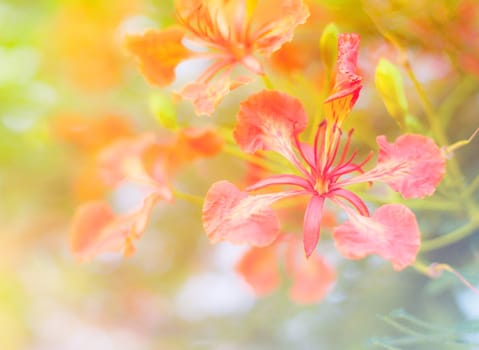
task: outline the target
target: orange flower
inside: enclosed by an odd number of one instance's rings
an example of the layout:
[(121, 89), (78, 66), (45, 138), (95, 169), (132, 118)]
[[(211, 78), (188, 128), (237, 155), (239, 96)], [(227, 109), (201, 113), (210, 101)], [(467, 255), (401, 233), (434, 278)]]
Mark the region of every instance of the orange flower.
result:
[(284, 263), (285, 271), (288, 277), (292, 278), (292, 284), (289, 291), (290, 299), (299, 304), (309, 304), (318, 302), (324, 298), (331, 287), (336, 278), (334, 270), (316, 251), (308, 260), (301, 251), (301, 242), (296, 236), (283, 234), (272, 244), (266, 247), (254, 247), (246, 252), (236, 266), (237, 271), (253, 289), (258, 296), (266, 295), (274, 291), (280, 285), (281, 279), (280, 264)]
[[(126, 46), (139, 60), (141, 69), (150, 83), (160, 86), (165, 86), (171, 83), (175, 78), (174, 70), (177, 64), (188, 58), (207, 58), (212, 60), (211, 65), (192, 83), (186, 85), (178, 94), (181, 98), (192, 100), (197, 114), (210, 115), (222, 99), (229, 91), (250, 81), (248, 77), (231, 78), (232, 70), (237, 66), (242, 66), (254, 74), (264, 74), (262, 65), (257, 55), (269, 55), (277, 50), (286, 42), (291, 40), (296, 26), (306, 21), (309, 13), (302, 0), (208, 0), (176, 0), (176, 11), (180, 26), (158, 31), (151, 30), (140, 36), (129, 36), (126, 40)], [(208, 52), (195, 52), (187, 49), (182, 42), (184, 38), (207, 48)]]
[(143, 199), (142, 206), (124, 214), (115, 214), (109, 204), (104, 201), (98, 201), (88, 202), (78, 208), (74, 218), (71, 230), (71, 250), (78, 260), (87, 261), (104, 252), (119, 252), (127, 256), (131, 255), (134, 251), (134, 240), (139, 239), (145, 230), (153, 207), (160, 200), (170, 201), (173, 199), (172, 178), (179, 167), (200, 158), (214, 156), (221, 150), (222, 140), (212, 129), (183, 129), (175, 137), (164, 140), (158, 139), (154, 134), (145, 134), (132, 138), (119, 140), (102, 150), (98, 156), (99, 175), (104, 183), (113, 189), (126, 182), (136, 185), (147, 193)]
[(102, 149), (117, 140), (133, 135), (133, 131), (128, 119), (120, 116), (110, 114), (102, 115), (95, 117), (86, 117), (82, 115), (74, 113), (63, 113), (54, 117), (51, 124), (51, 131), (54, 138), (68, 143), (74, 146), (77, 150), (75, 165), (77, 166), (76, 173), (73, 182), (73, 189), (74, 197), (80, 201), (91, 200), (101, 198), (107, 189), (105, 184), (101, 179), (97, 165), (97, 158)]

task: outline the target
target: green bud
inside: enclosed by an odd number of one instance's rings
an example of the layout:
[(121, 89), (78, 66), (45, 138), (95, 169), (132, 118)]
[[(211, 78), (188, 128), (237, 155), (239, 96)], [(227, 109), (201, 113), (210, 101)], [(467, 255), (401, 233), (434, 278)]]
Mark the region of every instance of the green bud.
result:
[[(401, 128), (406, 128), (406, 117), (409, 115), (408, 110), (408, 103), (405, 95), (402, 78), (398, 68), (386, 59), (381, 59), (377, 66), (375, 74), (375, 81), (376, 87), (380, 94), (387, 110), (393, 119), (395, 119)], [(408, 123), (412, 122), (409, 118)]]
[(176, 129), (178, 126), (176, 109), (170, 97), (163, 94), (152, 94), (149, 99), (149, 107), (155, 118), (164, 128), (172, 130)]
[(329, 23), (324, 29), (319, 42), (320, 50), (320, 56), (323, 63), (326, 69), (327, 75), (331, 77), (331, 72), (334, 70), (337, 58), (338, 52), (338, 42), (339, 30), (334, 23)]

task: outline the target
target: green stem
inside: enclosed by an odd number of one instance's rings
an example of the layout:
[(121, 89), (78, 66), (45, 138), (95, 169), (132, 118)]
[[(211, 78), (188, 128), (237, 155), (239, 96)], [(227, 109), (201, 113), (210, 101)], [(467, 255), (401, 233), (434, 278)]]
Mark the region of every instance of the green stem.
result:
[(435, 211), (442, 211), (457, 212), (463, 209), (458, 203), (450, 201), (433, 199), (404, 200), (401, 198), (388, 198), (384, 199), (376, 197), (366, 193), (360, 195), (361, 197), (371, 202), (378, 204), (401, 203), (406, 205), (411, 208), (416, 210)]
[(228, 154), (240, 159), (244, 160), (261, 167), (272, 172), (282, 173), (286, 170), (279, 165), (270, 162), (264, 159), (254, 155), (245, 153), (238, 149), (234, 147), (226, 144), (223, 148), (224, 153)]
[(429, 251), (441, 248), (449, 245), (467, 237), (471, 235), (479, 226), (479, 217), (475, 217), (477, 218), (445, 235), (426, 241), (421, 244), (421, 252)]
[(274, 90), (274, 86), (272, 82), (267, 75), (268, 74), (263, 74), (262, 77), (263, 82), (266, 89), (270, 90)]
[(183, 200), (196, 205), (203, 206), (204, 199), (202, 197), (195, 195), (182, 192), (175, 189), (173, 190), (173, 194), (175, 198)]
[(455, 111), (460, 108), (464, 101), (477, 91), (479, 87), (479, 83), (477, 78), (469, 76), (464, 76), (459, 82), (441, 105), (438, 111), (439, 116), (440, 115), (443, 125), (448, 125)]
[(470, 184), (462, 193), (461, 196), (466, 198), (472, 196), (476, 190), (477, 191), (479, 188), (479, 176), (477, 176)]

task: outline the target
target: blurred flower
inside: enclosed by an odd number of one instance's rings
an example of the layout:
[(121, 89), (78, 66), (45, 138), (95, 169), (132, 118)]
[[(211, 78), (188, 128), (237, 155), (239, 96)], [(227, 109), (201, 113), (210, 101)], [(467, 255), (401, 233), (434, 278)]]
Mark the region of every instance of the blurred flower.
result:
[(325, 261), (319, 254), (315, 253), (307, 260), (303, 254), (297, 254), (302, 250), (298, 249), (301, 242), (293, 235), (280, 235), (273, 244), (266, 247), (253, 247), (245, 253), (237, 265), (237, 270), (254, 290), (256, 294), (261, 296), (271, 293), (279, 286), (281, 278), (280, 264), (284, 263), (285, 273), (292, 278), (292, 284), (289, 293), (290, 297), (294, 302), (302, 304), (308, 304), (317, 302), (324, 298), (335, 279), (335, 272)]
[[(188, 84), (179, 92), (179, 96), (192, 101), (197, 114), (209, 115), (213, 113), (218, 103), (232, 90), (250, 81), (251, 77), (243, 76), (232, 79), (231, 75), (235, 66), (242, 66), (254, 74), (264, 74), (262, 65), (256, 55), (269, 55), (277, 50), (286, 42), (291, 40), (296, 26), (305, 22), (310, 13), (302, 0), (258, 0), (254, 1), (238, 0), (227, 1), (219, 0), (208, 1), (202, 0), (176, 0), (176, 12), (180, 27), (171, 27), (161, 31), (151, 30), (140, 36), (129, 36), (126, 40), (126, 46), (139, 59), (141, 70), (150, 83), (160, 86), (169, 85), (175, 78), (174, 70), (178, 63), (190, 58), (207, 58), (212, 60), (211, 65), (193, 82)], [(184, 38), (207, 48), (208, 52), (192, 52), (185, 47), (182, 42)]]
[[(334, 236), (338, 248), (346, 257), (356, 258), (375, 253), (391, 261), (395, 269), (402, 269), (413, 262), (419, 248), (420, 235), (414, 214), (405, 206), (399, 204), (383, 205), (371, 217), (367, 207), (361, 198), (346, 188), (346, 186), (363, 182), (383, 181), (406, 198), (416, 198), (431, 194), (444, 175), (445, 161), (440, 150), (431, 139), (420, 135), (403, 135), (393, 144), (388, 144), (383, 136), (378, 136), (379, 152), (378, 165), (366, 173), (362, 169), (371, 156), (359, 163), (355, 162), (356, 152), (347, 158), (353, 132), (348, 133), (343, 149), (339, 151), (343, 132), (335, 123), (331, 128), (325, 120), (318, 126), (313, 145), (302, 143), (298, 136), (307, 126), (307, 116), (300, 102), (285, 94), (274, 91), (264, 91), (252, 96), (241, 104), (234, 136), (241, 149), (246, 152), (265, 150), (275, 151), (283, 156), (296, 168), (300, 175), (292, 174), (272, 175), (246, 188), (246, 192), (241, 191), (228, 181), (221, 181), (214, 184), (207, 193), (203, 209), (203, 221), (205, 230), (212, 243), (225, 240), (235, 243), (246, 243), (258, 246), (270, 245), (279, 234), (278, 218), (269, 206), (280, 199), (297, 196), (311, 196), (304, 215), (303, 236), (304, 248), (307, 256), (311, 255), (319, 240), (321, 221), (325, 200), (329, 199), (345, 211), (350, 220), (335, 229)], [(249, 193), (268, 187), (280, 185), (294, 186), (299, 189), (254, 195)], [(354, 172), (362, 173), (352, 178)], [(349, 174), (347, 179), (341, 178)]]
[(100, 176), (97, 164), (99, 154), (103, 149), (119, 139), (133, 136), (134, 132), (131, 123), (126, 117), (112, 114), (106, 114), (92, 117), (88, 117), (74, 113), (61, 113), (53, 117), (51, 123), (51, 131), (54, 138), (72, 145), (77, 151), (75, 156), (77, 169), (73, 182), (73, 190), (76, 200), (83, 201), (97, 199), (102, 197), (107, 189), (106, 185)]
[(194, 129), (190, 128), (181, 130), (173, 137), (168, 139), (161, 139), (151, 134), (143, 134), (133, 138), (119, 140), (102, 150), (98, 157), (98, 164), (100, 176), (106, 185), (112, 188), (116, 188), (124, 183), (131, 183), (139, 186), (146, 194), (140, 207), (132, 210), (125, 214), (116, 215), (106, 201), (87, 202), (78, 208), (71, 227), (71, 250), (80, 261), (87, 261), (104, 252), (120, 252), (126, 256), (131, 255), (134, 251), (133, 241), (140, 238), (146, 228), (153, 206), (160, 200), (172, 201), (174, 196), (171, 182), (177, 170), (182, 166), (197, 159), (216, 155), (222, 149), (222, 139), (212, 129)]

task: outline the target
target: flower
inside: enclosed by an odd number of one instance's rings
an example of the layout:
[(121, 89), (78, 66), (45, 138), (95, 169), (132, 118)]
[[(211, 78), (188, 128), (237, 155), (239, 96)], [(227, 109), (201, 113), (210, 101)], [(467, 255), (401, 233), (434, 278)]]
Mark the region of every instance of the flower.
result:
[[(206, 233), (212, 242), (226, 240), (235, 243), (247, 243), (257, 246), (265, 246), (272, 243), (279, 235), (279, 221), (270, 205), (281, 199), (296, 196), (308, 196), (309, 200), (304, 214), (303, 231), (303, 243), (305, 252), (308, 257), (312, 254), (319, 240), (322, 216), (326, 200), (330, 201), (344, 210), (350, 220), (335, 228), (333, 237), (340, 252), (348, 258), (360, 258), (370, 254), (377, 254), (391, 261), (395, 269), (399, 270), (413, 263), (419, 249), (420, 233), (414, 214), (405, 205), (395, 204), (381, 206), (371, 217), (368, 207), (359, 196), (346, 187), (363, 182), (383, 181), (406, 198), (416, 198), (431, 194), (444, 175), (445, 161), (438, 146), (430, 139), (421, 135), (407, 134), (400, 137), (392, 144), (388, 144), (384, 136), (378, 136), (379, 156), (377, 166), (366, 172), (362, 169), (373, 155), (369, 154), (362, 162), (356, 162), (357, 152), (349, 153), (352, 131), (343, 140), (343, 132), (337, 123), (331, 124), (326, 120), (319, 124), (312, 145), (300, 141), (299, 135), (307, 126), (307, 116), (300, 102), (291, 96), (275, 91), (263, 91), (251, 96), (241, 104), (234, 136), (242, 151), (253, 153), (260, 150), (270, 150), (278, 153), (287, 159), (295, 169), (294, 173), (273, 175), (260, 180), (241, 191), (229, 182), (221, 181), (213, 184), (206, 196), (203, 212), (203, 220)], [(253, 194), (253, 192), (275, 186), (289, 186), (295, 189), (269, 193)]]
[[(233, 89), (249, 82), (251, 78), (244, 76), (232, 79), (231, 74), (235, 66), (242, 66), (254, 74), (264, 74), (262, 65), (257, 55), (270, 55), (291, 39), (296, 26), (305, 22), (310, 13), (302, 0), (258, 0), (254, 1), (238, 0), (175, 0), (176, 10), (179, 26), (170, 27), (162, 31), (150, 30), (142, 35), (131, 35), (126, 38), (126, 48), (138, 58), (142, 72), (150, 83), (162, 87), (170, 84), (175, 78), (174, 68), (184, 60), (192, 58), (209, 58), (213, 63), (193, 82), (188, 84), (179, 92), (179, 96), (192, 101), (197, 115), (211, 115), (218, 103)], [(183, 38), (207, 48), (207, 52), (192, 52), (183, 45)]]
[(88, 261), (105, 252), (118, 252), (129, 257), (134, 251), (134, 241), (141, 237), (147, 226), (152, 210), (156, 203), (162, 200), (167, 201), (173, 201), (172, 182), (174, 175), (180, 167), (197, 159), (216, 155), (222, 149), (222, 140), (213, 129), (197, 129), (190, 128), (181, 130), (172, 138), (164, 140), (159, 138), (152, 134), (143, 134), (136, 137), (118, 140), (102, 150), (98, 156), (98, 174), (107, 187), (115, 189), (124, 183), (134, 184), (143, 195), (142, 204), (138, 207), (121, 214), (116, 214), (105, 200), (97, 200), (84, 203), (76, 211), (71, 228), (71, 251), (79, 261)]
[(280, 263), (284, 263), (286, 273), (292, 280), (292, 284), (289, 291), (290, 298), (295, 302), (301, 304), (309, 304), (321, 301), (330, 288), (335, 279), (335, 273), (333, 269), (319, 254), (315, 253), (307, 260), (303, 254), (298, 254), (298, 247), (300, 242), (295, 235), (287, 234), (281, 234), (274, 243), (266, 247), (253, 247), (245, 253), (236, 266), (238, 272), (253, 289), (256, 294), (260, 296), (266, 295), (274, 291), (279, 285), (281, 281)]

